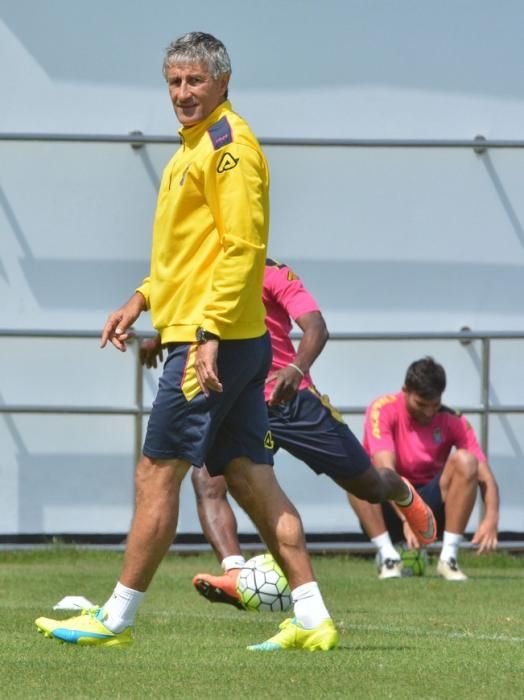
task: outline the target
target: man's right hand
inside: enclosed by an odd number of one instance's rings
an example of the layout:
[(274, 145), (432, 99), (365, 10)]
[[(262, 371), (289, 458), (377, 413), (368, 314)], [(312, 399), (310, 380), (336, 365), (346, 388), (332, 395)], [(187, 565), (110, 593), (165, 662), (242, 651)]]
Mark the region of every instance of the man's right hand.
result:
[(109, 340), (113, 344), (115, 348), (122, 352), (126, 352), (126, 341), (133, 337), (134, 333), (129, 329), (146, 307), (145, 297), (139, 292), (135, 292), (128, 302), (119, 309), (109, 315), (102, 332), (100, 347), (104, 348)]
[(274, 382), (274, 386), (268, 401), (269, 405), (280, 405), (289, 402), (295, 395), (299, 387), (302, 380), (302, 375), (298, 373), (296, 369), (290, 366), (287, 366), (276, 371), (269, 375), (266, 380), (266, 384)]
[(198, 382), (205, 396), (209, 396), (210, 391), (223, 392), (223, 386), (218, 376), (217, 359), (219, 344), (219, 340), (209, 340), (197, 346), (195, 357), (195, 369)]

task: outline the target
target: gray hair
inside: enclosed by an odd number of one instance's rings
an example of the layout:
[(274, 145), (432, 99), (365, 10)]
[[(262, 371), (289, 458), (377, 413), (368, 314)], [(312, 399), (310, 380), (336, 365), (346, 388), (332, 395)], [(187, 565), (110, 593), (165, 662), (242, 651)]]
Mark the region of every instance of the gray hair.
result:
[(167, 79), (167, 69), (176, 64), (187, 64), (204, 62), (207, 66), (211, 76), (215, 80), (224, 75), (231, 73), (231, 64), (229, 56), (223, 43), (210, 34), (199, 32), (189, 32), (172, 42), (166, 49), (163, 65), (163, 74)]

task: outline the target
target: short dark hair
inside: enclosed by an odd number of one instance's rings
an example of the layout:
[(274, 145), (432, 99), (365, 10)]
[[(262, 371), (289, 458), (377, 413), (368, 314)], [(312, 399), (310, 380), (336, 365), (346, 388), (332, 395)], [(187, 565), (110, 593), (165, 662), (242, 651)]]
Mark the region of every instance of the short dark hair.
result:
[(407, 391), (415, 393), (425, 399), (430, 400), (436, 399), (442, 395), (446, 387), (446, 375), (443, 366), (438, 363), (429, 355), (414, 362), (409, 366), (405, 377), (404, 386)]

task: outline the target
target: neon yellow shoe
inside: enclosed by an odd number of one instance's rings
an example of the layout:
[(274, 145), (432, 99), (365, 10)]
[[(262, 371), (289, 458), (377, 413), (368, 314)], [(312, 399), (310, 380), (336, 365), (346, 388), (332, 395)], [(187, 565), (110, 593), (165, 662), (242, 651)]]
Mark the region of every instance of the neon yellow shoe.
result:
[(318, 626), (312, 629), (306, 629), (294, 618), (289, 618), (280, 624), (280, 631), (275, 635), (263, 643), (248, 646), (247, 649), (253, 651), (276, 651), (292, 649), (306, 649), (310, 651), (314, 651), (321, 650), (326, 651), (336, 648), (338, 644), (338, 633), (331, 619), (327, 619)]
[(58, 620), (41, 617), (35, 621), (38, 631), (48, 638), (54, 638), (60, 641), (78, 645), (107, 646), (119, 646), (130, 645), (133, 641), (131, 626), (120, 633), (115, 633), (106, 628), (103, 622), (105, 615), (102, 608), (97, 607), (81, 611), (81, 615), (62, 620)]

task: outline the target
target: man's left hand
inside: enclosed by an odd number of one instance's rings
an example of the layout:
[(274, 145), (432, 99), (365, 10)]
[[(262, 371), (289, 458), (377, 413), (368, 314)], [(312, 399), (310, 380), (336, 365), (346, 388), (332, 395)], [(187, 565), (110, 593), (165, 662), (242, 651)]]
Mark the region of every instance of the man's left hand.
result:
[(141, 364), (146, 366), (148, 368), (157, 368), (158, 361), (163, 362), (163, 353), (160, 335), (158, 335), (153, 338), (145, 339), (140, 343), (139, 354)]

